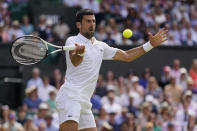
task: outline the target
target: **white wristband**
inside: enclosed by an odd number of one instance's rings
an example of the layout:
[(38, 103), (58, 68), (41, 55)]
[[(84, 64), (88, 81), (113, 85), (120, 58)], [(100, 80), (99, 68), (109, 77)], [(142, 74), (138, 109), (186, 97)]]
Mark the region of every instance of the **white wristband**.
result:
[(150, 51), (153, 47), (154, 48), (151, 44), (152, 43), (148, 42), (144, 44), (143, 47), (143, 48), (145, 51), (146, 52)]
[(76, 54), (82, 57), (82, 55), (83, 57), (85, 53), (81, 53), (83, 54)]

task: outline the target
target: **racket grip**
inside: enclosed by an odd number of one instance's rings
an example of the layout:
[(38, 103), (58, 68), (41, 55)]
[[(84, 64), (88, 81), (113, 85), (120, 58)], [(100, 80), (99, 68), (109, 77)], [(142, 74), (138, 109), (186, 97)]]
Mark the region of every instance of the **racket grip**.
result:
[(75, 50), (76, 47), (74, 46), (63, 46), (63, 49), (64, 51), (69, 50)]

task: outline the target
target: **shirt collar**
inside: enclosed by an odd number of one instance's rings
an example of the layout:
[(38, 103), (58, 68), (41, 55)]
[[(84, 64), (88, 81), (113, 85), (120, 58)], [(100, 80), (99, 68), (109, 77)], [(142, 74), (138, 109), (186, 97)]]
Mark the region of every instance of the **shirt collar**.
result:
[[(92, 41), (83, 36), (81, 33), (77, 33), (79, 34), (77, 35), (80, 39), (86, 43), (88, 42), (92, 43)], [(93, 38), (93, 43), (94, 43), (96, 39), (95, 38), (94, 36)]]

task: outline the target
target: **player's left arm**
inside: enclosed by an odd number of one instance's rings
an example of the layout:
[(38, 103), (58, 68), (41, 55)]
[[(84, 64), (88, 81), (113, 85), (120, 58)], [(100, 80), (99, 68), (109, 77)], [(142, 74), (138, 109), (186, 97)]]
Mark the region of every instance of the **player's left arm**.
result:
[(149, 32), (148, 34), (149, 38), (149, 42), (148, 42), (145, 44), (141, 46), (125, 51), (118, 49), (120, 50), (117, 50), (113, 58), (115, 60), (123, 61), (128, 62), (130, 62), (138, 58), (143, 55), (147, 52), (154, 47), (156, 47), (160, 45), (165, 41), (169, 39), (167, 38), (168, 34), (168, 30), (167, 30), (164, 28), (162, 28), (157, 34), (153, 35)]

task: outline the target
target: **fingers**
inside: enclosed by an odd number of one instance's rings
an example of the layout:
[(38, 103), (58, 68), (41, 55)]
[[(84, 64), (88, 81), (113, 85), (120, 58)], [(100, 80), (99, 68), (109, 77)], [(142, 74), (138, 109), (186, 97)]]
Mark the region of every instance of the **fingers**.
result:
[(76, 43), (75, 42), (76, 49), (75, 47), (75, 51), (77, 54), (81, 54), (84, 53), (85, 49), (85, 46), (84, 45), (80, 45)]
[(164, 38), (161, 42), (162, 43), (168, 40), (168, 38)]
[(151, 32), (148, 32), (149, 39), (151, 39), (153, 36)]

